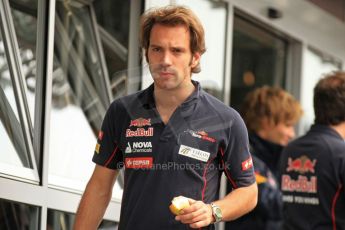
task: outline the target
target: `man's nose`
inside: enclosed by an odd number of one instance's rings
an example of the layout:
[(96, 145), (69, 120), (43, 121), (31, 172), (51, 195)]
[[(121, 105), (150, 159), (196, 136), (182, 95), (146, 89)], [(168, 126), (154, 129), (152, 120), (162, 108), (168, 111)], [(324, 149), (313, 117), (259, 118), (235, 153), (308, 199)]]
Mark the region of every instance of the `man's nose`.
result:
[(171, 55), (169, 51), (168, 53), (167, 51), (163, 53), (161, 61), (161, 64), (165, 66), (170, 66), (172, 63)]

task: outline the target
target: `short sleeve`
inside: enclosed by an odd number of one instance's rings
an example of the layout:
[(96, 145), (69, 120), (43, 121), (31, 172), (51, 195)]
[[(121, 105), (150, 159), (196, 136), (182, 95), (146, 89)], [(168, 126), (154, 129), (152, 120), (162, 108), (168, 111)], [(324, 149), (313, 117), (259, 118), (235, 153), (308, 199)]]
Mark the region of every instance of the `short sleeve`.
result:
[(255, 178), (253, 166), (253, 161), (251, 155), (249, 151), (249, 147), (248, 132), (243, 120), (237, 112), (234, 112), (234, 117), (230, 124), (228, 132), (228, 139), (225, 148), (221, 150), (222, 159), (224, 163), (224, 172), (233, 188), (244, 187), (251, 185), (255, 182)]
[(117, 126), (116, 128), (116, 121), (120, 121), (117, 118), (121, 112), (115, 102), (113, 102), (107, 111), (102, 123), (101, 129), (98, 134), (97, 141), (94, 153), (92, 160), (97, 164), (112, 169), (119, 169), (123, 167), (123, 155), (120, 149), (118, 144), (120, 139), (121, 132)]

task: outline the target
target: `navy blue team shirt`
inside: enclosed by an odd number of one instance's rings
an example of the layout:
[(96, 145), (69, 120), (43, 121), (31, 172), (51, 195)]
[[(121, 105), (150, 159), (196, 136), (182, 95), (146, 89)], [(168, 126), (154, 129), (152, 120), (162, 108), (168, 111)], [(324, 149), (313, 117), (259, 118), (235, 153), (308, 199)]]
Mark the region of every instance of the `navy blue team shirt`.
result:
[[(136, 93), (116, 100), (110, 106), (106, 114), (99, 134), (93, 159), (96, 164), (112, 169), (125, 169), (124, 180), (124, 187), (119, 226), (119, 230), (156, 229), (189, 229), (188, 225), (176, 221), (174, 215), (168, 210), (172, 199), (176, 196), (182, 195), (197, 200), (201, 200), (207, 203), (217, 200), (221, 174), (225, 173), (233, 189), (251, 185), (255, 180), (249, 148), (247, 130), (242, 119), (238, 113), (201, 89), (198, 82), (192, 81), (196, 89), (175, 111), (167, 124), (163, 123), (156, 109), (153, 94), (153, 84), (145, 90)], [(211, 225), (202, 229), (214, 229), (214, 225)]]
[(316, 124), (312, 126), (306, 135), (290, 143), (282, 152), (280, 168), (281, 176), (281, 187), (283, 194), (283, 208), (284, 230), (308, 230), (312, 229), (319, 230), (327, 229), (340, 230), (345, 230), (345, 194), (344, 190), (345, 180), (345, 143), (341, 136), (333, 129), (325, 125)]

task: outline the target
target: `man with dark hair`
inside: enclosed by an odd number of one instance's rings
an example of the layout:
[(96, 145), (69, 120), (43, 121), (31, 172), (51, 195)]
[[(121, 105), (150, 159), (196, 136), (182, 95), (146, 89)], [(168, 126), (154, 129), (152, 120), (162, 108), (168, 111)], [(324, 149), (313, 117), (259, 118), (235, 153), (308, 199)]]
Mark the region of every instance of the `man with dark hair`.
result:
[(345, 230), (345, 194), (344, 190), (345, 178), (345, 72), (334, 72), (319, 80), (314, 89), (314, 99), (315, 123), (305, 135), (290, 143), (285, 149), (282, 154), (280, 167), (281, 179), (281, 189), (283, 193), (283, 207), (284, 229), (291, 230), (330, 229)]
[(249, 229), (264, 230), (280, 230), (282, 219), (282, 199), (277, 176), (278, 170), (278, 164), (282, 149), (286, 146), (291, 139), (295, 137), (294, 125), (298, 122), (302, 114), (302, 109), (299, 102), (288, 92), (278, 87), (263, 86), (248, 93), (245, 98), (241, 108), (241, 113), (249, 132), (250, 150), (252, 154), (256, 178), (259, 190), (258, 203), (254, 210), (240, 218), (234, 221), (227, 223), (226, 229), (245, 230)]
[[(156, 229), (185, 229), (192, 228), (215, 229), (213, 223), (237, 218), (255, 207), (257, 199), (257, 189), (249, 150), (247, 130), (242, 119), (237, 112), (202, 90), (198, 82), (191, 80), (192, 73), (200, 72), (200, 59), (205, 50), (203, 27), (192, 11), (184, 7), (176, 6), (168, 6), (147, 11), (141, 18), (141, 41), (154, 83), (143, 91), (115, 100), (106, 113), (98, 138), (93, 160), (97, 164), (84, 193), (78, 209), (74, 229), (96, 229), (103, 215), (111, 197), (112, 188), (119, 170), (124, 166), (125, 170), (124, 188), (119, 226), (119, 230)], [(169, 207), (173, 197), (184, 196), (188, 198), (186, 207), (175, 216), (170, 212)], [(222, 199), (218, 199), (220, 179), (223, 172), (228, 176), (233, 190)]]

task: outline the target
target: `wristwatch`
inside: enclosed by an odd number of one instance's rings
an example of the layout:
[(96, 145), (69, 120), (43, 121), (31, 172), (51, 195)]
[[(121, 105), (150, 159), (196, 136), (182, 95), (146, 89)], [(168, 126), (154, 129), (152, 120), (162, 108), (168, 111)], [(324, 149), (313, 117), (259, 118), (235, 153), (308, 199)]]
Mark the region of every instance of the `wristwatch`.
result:
[(221, 221), (222, 219), (222, 213), (220, 207), (213, 203), (211, 203), (212, 210), (212, 214), (215, 219), (215, 223), (217, 223)]

